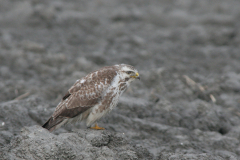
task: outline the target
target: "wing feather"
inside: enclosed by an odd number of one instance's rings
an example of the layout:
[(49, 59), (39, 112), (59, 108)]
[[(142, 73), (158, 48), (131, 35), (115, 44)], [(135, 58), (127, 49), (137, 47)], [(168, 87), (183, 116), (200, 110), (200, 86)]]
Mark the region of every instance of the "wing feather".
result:
[(84, 112), (98, 103), (102, 99), (102, 95), (110, 85), (112, 80), (116, 76), (117, 72), (116, 73), (116, 68), (112, 67), (105, 67), (100, 70), (91, 73), (81, 79), (76, 81), (74, 85), (69, 89), (67, 94), (66, 94), (56, 108), (55, 111), (52, 116), (53, 118), (54, 119), (58, 117), (65, 117), (72, 118)]

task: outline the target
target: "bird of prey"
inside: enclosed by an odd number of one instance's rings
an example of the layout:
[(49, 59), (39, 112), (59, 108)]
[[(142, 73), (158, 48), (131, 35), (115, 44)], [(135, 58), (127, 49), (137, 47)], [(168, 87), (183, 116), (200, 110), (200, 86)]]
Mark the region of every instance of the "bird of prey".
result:
[(97, 121), (102, 117), (111, 111), (117, 104), (120, 96), (125, 91), (132, 81), (136, 79), (140, 79), (139, 73), (133, 66), (125, 64), (119, 64), (117, 65), (104, 67), (96, 71), (90, 73), (81, 79), (77, 80), (74, 85), (70, 88), (59, 104), (57, 106), (53, 114), (49, 119), (42, 127), (47, 129), (51, 132), (65, 124), (78, 121), (86, 121), (86, 125), (92, 129), (105, 129), (98, 126)]

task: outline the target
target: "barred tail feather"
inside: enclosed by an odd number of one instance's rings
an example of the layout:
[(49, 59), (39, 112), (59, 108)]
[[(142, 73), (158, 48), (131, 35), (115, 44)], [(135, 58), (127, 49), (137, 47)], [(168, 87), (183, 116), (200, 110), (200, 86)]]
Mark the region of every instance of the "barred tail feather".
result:
[(54, 117), (50, 117), (48, 120), (42, 127), (47, 129), (51, 132), (56, 129), (60, 127), (66, 123), (67, 121), (67, 119), (63, 117), (58, 117), (54, 119), (52, 118)]

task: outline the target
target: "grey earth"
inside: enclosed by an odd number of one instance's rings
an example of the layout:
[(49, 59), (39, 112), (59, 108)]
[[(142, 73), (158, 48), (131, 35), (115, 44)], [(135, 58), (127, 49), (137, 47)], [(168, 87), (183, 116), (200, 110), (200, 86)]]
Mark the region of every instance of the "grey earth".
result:
[[(71, 0), (67, 1), (59, 0), (0, 0), (0, 159), (7, 160), (31, 159), (35, 160), (44, 159), (139, 159), (172, 160), (235, 160), (240, 159), (240, 10), (240, 0), (147, 0)], [(40, 126), (50, 117), (58, 103), (66, 92), (76, 80), (101, 67), (120, 63), (130, 64), (138, 69), (141, 76), (141, 81), (135, 81), (127, 91), (123, 94), (117, 107), (108, 115), (99, 121), (99, 126), (107, 129), (102, 131), (88, 130), (83, 122), (65, 126), (51, 133)]]

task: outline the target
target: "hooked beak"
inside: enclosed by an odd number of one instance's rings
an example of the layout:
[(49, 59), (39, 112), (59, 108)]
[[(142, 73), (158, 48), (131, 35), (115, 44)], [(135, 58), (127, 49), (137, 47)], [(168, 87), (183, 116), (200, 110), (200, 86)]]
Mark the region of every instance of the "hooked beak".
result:
[(135, 78), (140, 80), (140, 77), (138, 72), (133, 76), (130, 77)]

